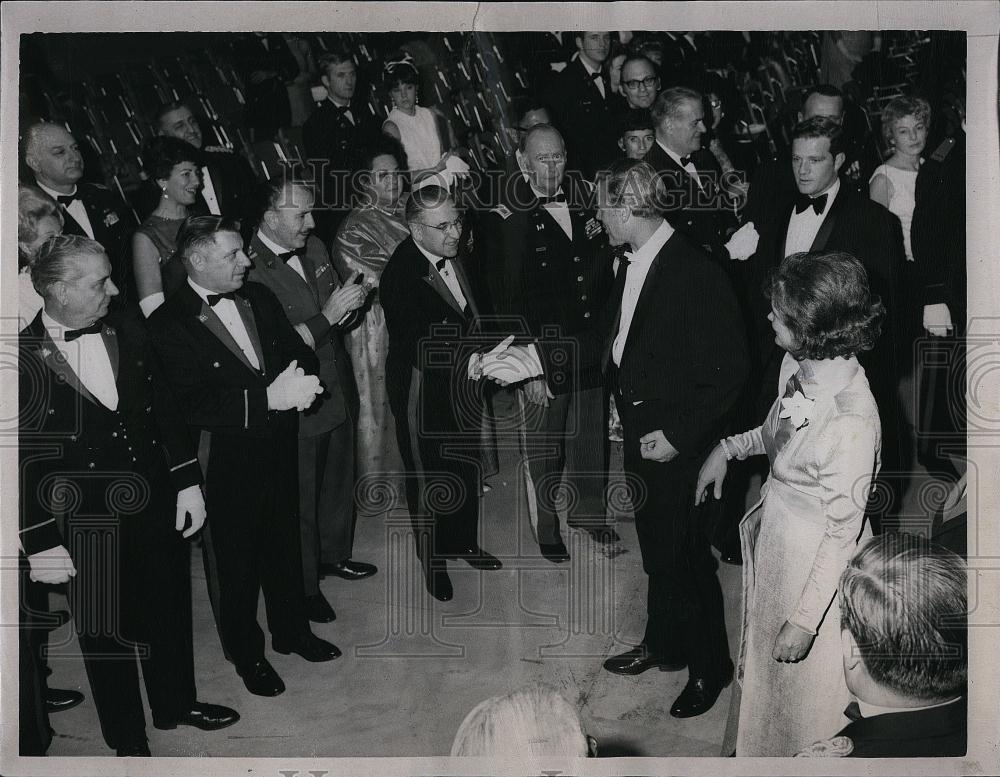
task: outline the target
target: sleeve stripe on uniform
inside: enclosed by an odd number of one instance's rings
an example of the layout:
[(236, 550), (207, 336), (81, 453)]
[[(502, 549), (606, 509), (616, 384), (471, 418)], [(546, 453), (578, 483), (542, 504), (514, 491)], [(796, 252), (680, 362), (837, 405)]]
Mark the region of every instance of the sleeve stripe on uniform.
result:
[(43, 522), (29, 526), (19, 530), (19, 534), (23, 534), (31, 530), (40, 528), (54, 522), (55, 520), (53, 517)]
[(192, 459), (185, 462), (174, 466), (170, 468), (171, 473), (172, 472), (182, 468), (188, 466), (193, 463), (197, 463), (197, 458)]

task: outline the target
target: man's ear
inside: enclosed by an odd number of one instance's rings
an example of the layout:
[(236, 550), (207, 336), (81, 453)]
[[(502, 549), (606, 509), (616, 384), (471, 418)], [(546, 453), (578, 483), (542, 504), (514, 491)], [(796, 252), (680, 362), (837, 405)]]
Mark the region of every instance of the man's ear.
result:
[(66, 282), (62, 280), (58, 280), (50, 286), (52, 294), (60, 305), (65, 305), (68, 294), (68, 286)]
[(838, 173), (844, 164), (846, 160), (846, 154), (843, 152), (839, 152), (834, 158), (834, 165), (835, 169)]
[(330, 81), (329, 77), (325, 72), (321, 76), (321, 82), (326, 89), (330, 92)]
[(624, 152), (626, 151), (623, 138), (619, 137), (617, 144), (620, 150)]
[(861, 654), (855, 639), (848, 629), (841, 629), (841, 642), (844, 667), (847, 672), (854, 671), (863, 661)]
[(38, 173), (38, 164), (36, 159), (33, 154), (25, 154), (25, 163), (34, 173)]

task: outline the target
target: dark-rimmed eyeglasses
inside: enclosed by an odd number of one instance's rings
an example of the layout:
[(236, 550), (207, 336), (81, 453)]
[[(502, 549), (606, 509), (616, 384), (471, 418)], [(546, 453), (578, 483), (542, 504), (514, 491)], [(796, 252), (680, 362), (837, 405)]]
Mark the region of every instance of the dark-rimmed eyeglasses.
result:
[(642, 79), (630, 79), (622, 82), (625, 87), (633, 91), (643, 87), (648, 90), (653, 88), (658, 85), (660, 79), (656, 76), (650, 76)]

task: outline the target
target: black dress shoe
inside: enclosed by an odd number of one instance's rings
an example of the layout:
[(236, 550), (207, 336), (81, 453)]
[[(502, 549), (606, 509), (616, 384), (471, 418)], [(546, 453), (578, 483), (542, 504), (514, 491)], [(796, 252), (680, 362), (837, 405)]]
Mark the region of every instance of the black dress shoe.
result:
[(699, 677), (691, 677), (682, 692), (670, 709), (671, 716), (678, 718), (688, 718), (703, 714), (711, 709), (721, 692), (730, 682), (721, 682)]
[(685, 660), (650, 653), (645, 646), (641, 645), (622, 654), (607, 659), (603, 664), (604, 669), (615, 674), (628, 675), (637, 675), (651, 668), (657, 668), (661, 671), (679, 671), (687, 665)]
[(147, 743), (137, 743), (118, 747), (116, 750), (116, 757), (152, 757)]
[(321, 593), (305, 597), (306, 611), (307, 617), (311, 622), (322, 623), (328, 623), (336, 620), (336, 614), (332, 607)]
[(612, 544), (621, 541), (621, 538), (614, 528), (609, 526), (594, 526), (584, 528), (593, 541), (599, 544)]
[(444, 568), (434, 568), (430, 570), (425, 570), (425, 582), (429, 593), (436, 599), (440, 601), (450, 601), (454, 595), (452, 583), (446, 569)]
[(567, 548), (561, 539), (555, 543), (549, 544), (544, 544), (540, 543), (539, 546), (541, 553), (546, 559), (554, 563), (561, 563), (569, 561), (570, 557)]
[(341, 655), (341, 651), (333, 644), (310, 633), (306, 633), (291, 642), (287, 642), (274, 638), (271, 645), (275, 651), (284, 655), (295, 653), (310, 662), (323, 662), (335, 659)]
[(205, 703), (195, 702), (191, 709), (180, 714), (175, 720), (167, 722), (159, 722), (154, 719), (153, 724), (155, 728), (163, 730), (173, 730), (179, 725), (192, 726), (202, 730), (209, 731), (221, 729), (229, 726), (240, 720), (240, 715), (234, 710), (224, 706)]
[(461, 550), (448, 558), (455, 558), (462, 559), (472, 567), (479, 570), (497, 570), (502, 568), (502, 562), (496, 557), (480, 548), (470, 548)]
[(323, 575), (333, 575), (348, 580), (360, 580), (374, 575), (377, 571), (377, 566), (363, 562), (359, 562), (348, 559), (342, 562), (334, 564), (321, 564), (320, 571)]
[(248, 691), (254, 695), (270, 697), (276, 696), (284, 692), (285, 686), (280, 677), (266, 659), (262, 659), (251, 666), (237, 670)]
[(45, 694), (45, 705), (47, 713), (53, 713), (68, 710), (80, 704), (85, 698), (83, 694), (77, 691), (65, 689), (47, 688)]

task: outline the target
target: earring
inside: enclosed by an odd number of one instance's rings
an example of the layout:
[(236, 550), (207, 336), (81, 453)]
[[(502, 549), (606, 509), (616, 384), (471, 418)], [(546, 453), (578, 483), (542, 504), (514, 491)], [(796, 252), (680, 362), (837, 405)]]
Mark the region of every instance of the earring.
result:
[(164, 199), (168, 199), (169, 197), (168, 196), (167, 189), (165, 186), (162, 190), (162, 198)]

